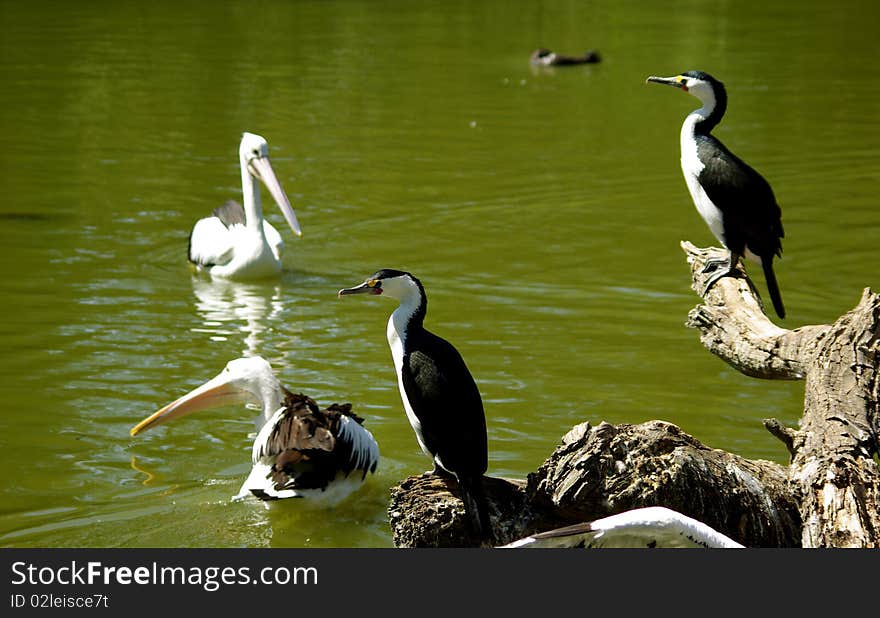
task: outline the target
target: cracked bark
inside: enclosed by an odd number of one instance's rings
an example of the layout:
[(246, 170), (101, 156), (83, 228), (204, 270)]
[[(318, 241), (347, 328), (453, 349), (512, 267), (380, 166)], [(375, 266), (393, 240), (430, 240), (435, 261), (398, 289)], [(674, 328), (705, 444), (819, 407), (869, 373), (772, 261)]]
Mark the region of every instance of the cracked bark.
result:
[[(772, 379), (805, 379), (804, 411), (798, 429), (784, 428), (776, 419), (765, 419), (765, 428), (782, 440), (792, 455), (787, 477), (793, 493), (799, 497), (802, 523), (802, 547), (880, 547), (880, 472), (875, 458), (880, 454), (880, 419), (877, 414), (880, 389), (880, 297), (866, 287), (857, 306), (829, 325), (816, 325), (787, 330), (775, 327), (761, 310), (760, 300), (743, 274), (743, 279), (729, 278), (720, 280), (709, 292), (704, 302), (689, 313), (687, 325), (700, 330), (703, 346), (746, 375)], [(703, 290), (705, 275), (701, 272), (706, 260), (724, 253), (717, 249), (700, 249), (687, 242), (681, 244), (691, 266), (694, 290)]]
[[(767, 379), (805, 380), (804, 412), (798, 429), (788, 428), (775, 419), (764, 419), (765, 428), (782, 441), (792, 458), (787, 468), (768, 461), (750, 460), (706, 446), (669, 423), (654, 421), (637, 425), (575, 425), (552, 454), (525, 482), (485, 477), (494, 535), (491, 544), (502, 544), (542, 530), (605, 516), (642, 506), (663, 505), (700, 520), (748, 546), (791, 547), (880, 547), (880, 473), (876, 459), (880, 451), (880, 297), (866, 288), (858, 305), (832, 324), (808, 326), (787, 330), (774, 325), (763, 312), (762, 302), (744, 271), (737, 277), (722, 277), (688, 316), (687, 325), (699, 330), (703, 346), (745, 375)], [(424, 475), (410, 478), (392, 489), (389, 516), (395, 545), (405, 547), (471, 546), (479, 543), (468, 536), (455, 483)], [(701, 272), (707, 259), (725, 257), (721, 249), (700, 249), (684, 241), (682, 245), (691, 268), (693, 289), (703, 291), (706, 275)]]

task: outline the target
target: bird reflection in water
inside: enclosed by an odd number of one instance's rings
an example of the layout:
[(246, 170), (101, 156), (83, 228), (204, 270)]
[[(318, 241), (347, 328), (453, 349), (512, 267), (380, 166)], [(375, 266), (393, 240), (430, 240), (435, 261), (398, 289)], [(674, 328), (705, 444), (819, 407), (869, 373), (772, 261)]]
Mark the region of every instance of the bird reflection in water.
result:
[(203, 320), (202, 326), (192, 331), (207, 334), (212, 341), (225, 341), (241, 333), (244, 337), (241, 356), (256, 356), (262, 354), (263, 335), (270, 327), (271, 323), (280, 316), (283, 308), (280, 285), (258, 284), (219, 280), (209, 280), (194, 277), (192, 281), (196, 310)]
[(133, 470), (141, 474), (145, 475), (146, 478), (140, 483), (144, 486), (147, 487), (151, 485), (155, 478), (155, 474), (145, 469), (139, 465), (136, 456), (132, 455), (130, 461), (130, 465)]

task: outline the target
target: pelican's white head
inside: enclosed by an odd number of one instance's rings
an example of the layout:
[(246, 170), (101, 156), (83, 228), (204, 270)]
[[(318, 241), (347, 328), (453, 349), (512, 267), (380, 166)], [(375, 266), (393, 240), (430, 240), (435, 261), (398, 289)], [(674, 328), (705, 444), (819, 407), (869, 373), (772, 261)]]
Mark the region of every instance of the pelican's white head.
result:
[(283, 402), (283, 390), (280, 382), (275, 375), (269, 362), (259, 356), (239, 358), (229, 361), (218, 377), (227, 381), (231, 388), (240, 393), (245, 402), (259, 405), (268, 419)]
[[(274, 172), (268, 154), (268, 143), (261, 135), (245, 132), (242, 136), (239, 149), (239, 154), (242, 173), (243, 185), (246, 184), (247, 175), (261, 181), (269, 191), (294, 233), (298, 236), (302, 235), (300, 226), (288, 198)], [(252, 197), (256, 203), (259, 199), (258, 189), (254, 185)], [(245, 185), (245, 200), (248, 200), (248, 189)], [(252, 184), (252, 180), (247, 182)]]
[(265, 138), (259, 135), (247, 132), (244, 132), (240, 143), (239, 154), (241, 160), (246, 166), (253, 158), (259, 158), (268, 157), (268, 144)]
[(132, 436), (167, 421), (187, 415), (200, 410), (210, 409), (233, 404), (248, 403), (255, 404), (261, 407), (264, 418), (268, 420), (282, 404), (284, 399), (284, 388), (275, 376), (270, 364), (260, 356), (232, 359), (216, 377), (164, 407), (135, 426), (130, 432)]

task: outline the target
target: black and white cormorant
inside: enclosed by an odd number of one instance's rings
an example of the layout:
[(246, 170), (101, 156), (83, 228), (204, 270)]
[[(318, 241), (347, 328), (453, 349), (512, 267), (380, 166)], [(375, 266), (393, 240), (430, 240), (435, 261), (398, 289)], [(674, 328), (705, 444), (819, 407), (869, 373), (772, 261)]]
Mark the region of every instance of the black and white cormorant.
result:
[(159, 410), (130, 430), (132, 437), (165, 422), (199, 411), (237, 403), (258, 404), (262, 413), (258, 420), (258, 432), (252, 447), (252, 469), (234, 500), (253, 495), (265, 501), (289, 498), (307, 498), (310, 502), (333, 506), (362, 486), (368, 474), (374, 472), (379, 460), (379, 447), (371, 433), (361, 425), (363, 420), (351, 412), (351, 404), (333, 404), (323, 410), (308, 396), (291, 392), (282, 385), (265, 359), (255, 356), (231, 360), (219, 375)]
[(423, 323), (426, 314), (427, 298), (421, 282), (410, 273), (383, 268), (360, 285), (340, 290), (339, 295), (365, 294), (389, 296), (400, 302), (388, 321), (387, 338), (391, 349), (404, 409), (421, 448), (434, 462), (433, 474), (453, 474), (458, 480), (469, 521), (475, 535), (481, 539), (487, 539), (491, 528), (481, 479), (487, 468), (488, 455), (486, 422), (480, 392), (462, 357), (453, 345), (424, 328)]
[(676, 87), (698, 98), (703, 106), (690, 113), (683, 123), (680, 136), (682, 170), (691, 196), (697, 209), (715, 236), (730, 251), (727, 262), (710, 264), (709, 268), (723, 266), (708, 281), (704, 293), (721, 277), (733, 274), (740, 257), (747, 257), (761, 264), (775, 311), (781, 319), (785, 317), (785, 311), (772, 265), (775, 256), (782, 256), (781, 240), (784, 236), (780, 210), (770, 185), (760, 174), (727, 149), (710, 131), (721, 121), (727, 106), (727, 95), (722, 83), (707, 73), (700, 71), (689, 71), (673, 77), (648, 76), (647, 81)]

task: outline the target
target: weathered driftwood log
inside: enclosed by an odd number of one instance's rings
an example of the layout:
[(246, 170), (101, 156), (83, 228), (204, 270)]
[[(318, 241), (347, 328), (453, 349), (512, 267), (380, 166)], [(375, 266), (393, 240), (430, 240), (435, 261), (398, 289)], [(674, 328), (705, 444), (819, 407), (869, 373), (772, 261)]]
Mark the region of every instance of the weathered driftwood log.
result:
[(644, 506), (662, 505), (704, 522), (710, 522), (712, 527), (745, 545), (777, 547), (799, 545), (800, 523), (797, 504), (788, 488), (785, 469), (774, 462), (747, 459), (721, 450), (709, 448), (671, 423), (653, 421), (637, 425), (579, 425), (563, 438), (563, 443), (528, 480), (528, 494), (533, 504), (543, 504), (556, 515), (574, 522), (587, 521)]
[[(602, 517), (642, 506), (663, 505), (700, 520), (744, 544), (752, 546), (791, 546), (799, 544), (800, 526), (797, 502), (789, 489), (785, 468), (769, 461), (751, 461), (704, 445), (670, 423), (654, 421), (638, 425), (582, 424), (574, 427), (537, 471), (529, 474), (526, 483), (486, 477), (485, 486), (490, 505), (495, 545), (504, 544), (533, 533)], [(477, 541), (469, 537), (456, 482), (427, 475), (409, 478), (393, 489), (389, 517), (396, 547), (439, 547), (477, 545)]]
[[(804, 409), (799, 430), (784, 428), (776, 419), (765, 420), (765, 426), (785, 443), (793, 457), (787, 474), (793, 489), (801, 501), (803, 547), (880, 547), (880, 471), (874, 458), (880, 450), (880, 297), (866, 288), (858, 305), (831, 325), (807, 326), (788, 331), (774, 326), (761, 310), (760, 301), (744, 274), (742, 279), (723, 278), (711, 288), (703, 304), (690, 311), (688, 325), (699, 329), (705, 347), (746, 375), (775, 379), (806, 379)], [(702, 291), (706, 275), (702, 272), (707, 259), (725, 255), (720, 249), (700, 249), (687, 242), (681, 243), (692, 269), (694, 290)]]
[[(741, 278), (723, 277), (709, 290), (704, 303), (690, 312), (688, 325), (700, 329), (704, 346), (746, 375), (772, 379), (806, 379), (805, 412), (797, 431), (768, 418), (764, 425), (787, 446), (793, 458), (788, 468), (767, 461), (752, 461), (703, 445), (671, 424), (658, 421), (638, 425), (580, 424), (570, 431), (547, 461), (524, 482), (485, 478), (496, 545), (551, 528), (605, 516), (642, 506), (663, 505), (702, 521), (747, 546), (880, 547), (880, 472), (874, 459), (880, 450), (880, 298), (866, 289), (858, 306), (832, 324), (787, 330), (774, 326), (763, 313), (760, 299), (743, 270)], [(388, 513), (396, 546), (411, 547), (477, 545), (469, 538), (455, 482), (424, 475), (407, 479), (393, 489)], [(706, 259), (725, 255), (718, 249), (701, 249), (682, 243), (692, 269), (694, 290), (704, 290)]]

